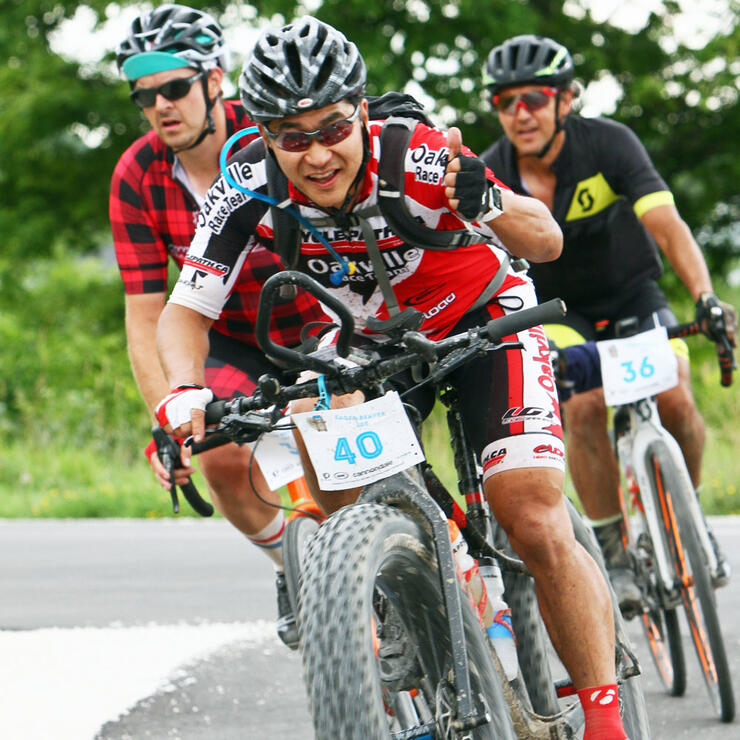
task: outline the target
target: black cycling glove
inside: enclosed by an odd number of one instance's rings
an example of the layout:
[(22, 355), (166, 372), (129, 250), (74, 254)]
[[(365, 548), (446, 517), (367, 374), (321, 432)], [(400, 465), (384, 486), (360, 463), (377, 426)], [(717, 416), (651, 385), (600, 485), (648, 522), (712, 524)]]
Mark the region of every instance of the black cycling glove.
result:
[(738, 325), (738, 318), (736, 310), (733, 306), (718, 299), (714, 293), (702, 293), (697, 301), (696, 306), (696, 320), (705, 334), (713, 341), (720, 342), (726, 333), (731, 344), (735, 347)]
[(486, 178), (484, 162), (478, 158), (460, 154), (456, 156), (460, 163), (460, 171), (456, 173), (454, 196), (458, 201), (457, 211), (466, 221), (487, 222), (503, 213), (500, 190)]

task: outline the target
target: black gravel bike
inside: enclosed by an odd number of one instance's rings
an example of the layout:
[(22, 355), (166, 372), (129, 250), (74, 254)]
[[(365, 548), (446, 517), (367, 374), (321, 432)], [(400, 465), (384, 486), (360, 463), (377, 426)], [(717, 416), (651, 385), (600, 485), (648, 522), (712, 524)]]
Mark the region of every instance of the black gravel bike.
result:
[[(504, 534), (491, 515), (482, 493), (478, 461), (467, 441), (454, 390), (444, 381), (455, 368), (485, 353), (520, 346), (502, 338), (564, 315), (564, 305), (558, 300), (512, 314), (435, 343), (415, 330), (413, 314), (400, 319), (379, 345), (351, 347), (355, 324), (347, 308), (307, 275), (287, 270), (268, 279), (262, 291), (256, 333), (264, 352), (290, 367), (318, 372), (323, 378), (298, 384), (282, 384), (274, 377), (262, 376), (253, 395), (209, 404), (205, 414), (213, 436), (192, 447), (197, 452), (227, 441), (248, 442), (275, 428), (290, 400), (363, 390), (367, 397), (382, 395), (395, 375), (422, 364), (428, 369), (420, 383), (433, 383), (445, 405), (460, 487), (467, 504), (463, 511), (427, 462), (366, 486), (355, 504), (342, 508), (320, 523), (304, 516), (293, 521), (283, 543), (289, 592), (297, 608), (305, 682), (317, 738), (463, 739), (572, 738), (583, 725), (583, 715), (568, 676), (553, 680), (553, 655), (537, 607), (532, 578), (510, 548)], [(476, 613), (458, 581), (446, 519), (456, 520), (474, 558), (496, 558), (502, 569), (517, 640), (519, 676), (509, 681)], [(332, 309), (341, 320), (336, 348), (303, 353), (274, 344), (268, 334), (269, 317), (282, 285), (302, 287)], [(623, 720), (631, 740), (649, 738), (645, 706), (638, 680), (639, 668), (615, 606), (613, 610), (617, 636), (616, 662)], [(596, 541), (571, 507), (577, 537), (604, 568)], [(333, 361), (337, 355), (354, 361), (351, 367)], [(389, 662), (387, 645), (396, 647)]]

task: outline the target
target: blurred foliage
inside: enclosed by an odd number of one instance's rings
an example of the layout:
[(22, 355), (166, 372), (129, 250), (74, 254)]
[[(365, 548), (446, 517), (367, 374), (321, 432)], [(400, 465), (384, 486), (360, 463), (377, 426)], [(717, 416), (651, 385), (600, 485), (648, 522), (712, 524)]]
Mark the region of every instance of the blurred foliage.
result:
[(143, 406), (129, 369), (124, 330), (123, 293), (117, 268), (103, 266), (97, 258), (81, 259), (57, 251), (53, 259), (40, 259), (33, 262), (20, 287), (24, 296), (20, 301), (9, 292), (0, 292), (0, 410), (0, 435), (6, 439), (29, 439), (40, 448), (51, 450), (58, 445), (92, 444), (100, 455), (120, 454), (133, 455), (133, 450), (146, 443), (145, 428), (132, 428), (130, 419), (142, 419)]
[[(59, 516), (171, 516), (169, 496), (155, 481), (141, 451), (150, 439), (146, 413), (130, 371), (125, 342), (122, 291), (117, 269), (94, 258), (81, 258), (58, 249), (52, 257), (34, 260), (17, 293), (0, 289), (0, 437), (0, 517)], [(721, 389), (713, 344), (699, 337), (690, 339), (694, 393), (708, 429), (702, 498), (706, 513), (740, 513), (740, 495), (735, 420), (740, 414), (740, 397), (735, 388)], [(449, 489), (456, 491), (456, 479), (442, 407), (438, 407), (424, 427), (425, 450)], [(674, 305), (679, 320), (691, 320), (694, 309), (689, 299)], [(731, 289), (720, 282), (717, 290), (730, 301), (740, 305), (740, 288)], [(195, 480), (200, 491), (206, 496), (207, 487), (199, 473)], [(193, 514), (182, 500), (181, 515)]]
[[(623, 90), (614, 117), (630, 125), (644, 141), (658, 168), (674, 190), (680, 210), (706, 250), (712, 271), (721, 271), (733, 254), (740, 254), (740, 197), (736, 184), (740, 178), (738, 92), (740, 32), (738, 21), (739, 0), (728, 0), (728, 27), (697, 51), (676, 43), (673, 29), (679, 5), (675, 0), (666, 0), (660, 14), (652, 14), (646, 27), (635, 35), (592, 19), (582, 0), (491, 0), (483, 5), (477, 0), (340, 0), (256, 0), (252, 4), (192, 0), (191, 5), (211, 10), (227, 26), (256, 17), (252, 24), (281, 23), (309, 8), (357, 42), (369, 65), (369, 93), (411, 86), (428, 96), (441, 124), (459, 123), (467, 144), (479, 152), (500, 134), (481, 89), (480, 71), (490, 48), (510, 36), (527, 32), (549, 35), (564, 43), (574, 54), (578, 76), (585, 84), (612, 73)], [(112, 4), (98, 0), (3, 0), (0, 47), (0, 231), (4, 234), (2, 260), (25, 258), (50, 253), (58, 243), (83, 252), (107, 239), (107, 198), (110, 175), (119, 154), (143, 129), (142, 117), (127, 99), (128, 86), (116, 77), (111, 48), (101, 64), (77, 64), (50, 51), (49, 36), (81, 7), (91, 7), (101, 24), (131, 2)], [(246, 34), (243, 47), (236, 41), (234, 80), (252, 37)]]
[[(712, 268), (719, 271), (737, 246), (740, 198), (733, 183), (738, 180), (738, 51), (740, 32), (737, 21), (698, 51), (659, 42), (670, 36), (677, 3), (666, 2), (664, 15), (652, 15), (646, 28), (636, 35), (592, 20), (577, 0), (561, 4), (540, 0), (487, 3), (483, 13), (477, 0), (323, 0), (315, 14), (340, 28), (360, 46), (370, 69), (369, 93), (405, 87), (411, 79), (431, 98), (443, 124), (457, 120), (473, 150), (482, 150), (499, 133), (480, 87), (480, 69), (489, 50), (506, 37), (523, 32), (544, 33), (560, 40), (574, 52), (579, 77), (585, 82), (613, 73), (624, 91), (614, 116), (632, 126), (648, 147), (658, 167), (675, 192), (680, 210), (706, 247)], [(107, 227), (107, 196), (110, 173), (120, 152), (143, 130), (141, 117), (127, 99), (127, 86), (111, 73), (112, 48), (106, 57), (107, 65), (82, 65), (64, 59), (50, 51), (48, 37), (83, 4), (93, 9), (102, 23), (115, 6), (99, 1), (3, 0), (3, 25), (0, 31), (0, 184), (4, 196), (0, 205), (0, 227), (5, 236), (4, 258), (48, 254), (58, 243), (88, 251), (105, 238)], [(291, 0), (259, 0), (251, 4), (261, 18), (279, 22), (305, 10)], [(228, 22), (245, 16), (239, 4), (194, 2), (190, 5), (208, 8)], [(235, 49), (237, 62), (248, 49)], [(730, 11), (738, 10), (738, 0), (730, 0)], [(91, 146), (91, 131), (99, 142)]]

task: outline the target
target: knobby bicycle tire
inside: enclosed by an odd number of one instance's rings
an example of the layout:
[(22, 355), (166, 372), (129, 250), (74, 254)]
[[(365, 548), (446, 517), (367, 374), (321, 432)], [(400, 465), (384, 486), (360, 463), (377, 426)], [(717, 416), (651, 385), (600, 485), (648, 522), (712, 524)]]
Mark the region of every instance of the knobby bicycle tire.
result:
[(649, 447), (645, 454), (663, 516), (667, 518), (670, 524), (667, 528), (678, 581), (683, 583), (682, 599), (691, 637), (712, 704), (723, 722), (731, 722), (735, 715), (735, 704), (731, 677), (713, 589), (707, 561), (699, 541), (690, 509), (690, 497), (695, 495), (692, 487), (687, 484), (688, 474), (682, 476), (676, 471), (674, 459), (664, 445), (658, 444)]
[(298, 616), (298, 603), (303, 556), (307, 542), (315, 533), (320, 525), (312, 516), (298, 516), (288, 521), (283, 536), (283, 562), (287, 591), (294, 615)]
[[(625, 731), (630, 740), (649, 740), (650, 733), (647, 709), (643, 691), (641, 677), (637, 675), (618, 682), (621, 715)], [(570, 500), (566, 498), (566, 503), (576, 539), (592, 557), (601, 571), (606, 583), (610, 584), (600, 548), (591, 528), (587, 525)], [(616, 639), (624, 643), (628, 642), (624, 621), (613, 591), (609, 586)]]
[[(387, 706), (394, 706), (387, 688), (382, 689), (376, 652), (374, 602), (379, 592), (395, 610), (407, 633), (407, 645), (415, 652), (421, 668), (418, 690), (434, 713), (437, 725), (435, 738), (456, 738), (455, 732), (443, 728), (443, 701), (452, 681), (449, 636), (443, 612), (439, 573), (427, 539), (417, 524), (396, 509), (368, 502), (343, 508), (326, 521), (309, 543), (303, 565), (300, 606), (304, 675), (316, 736), (320, 739), (354, 738), (379, 740), (391, 735)], [(515, 734), (491, 655), (489, 644), (466, 599), (462, 605), (473, 695), (477, 703), (483, 696), (492, 721), (470, 732), (470, 738), (514, 740)]]

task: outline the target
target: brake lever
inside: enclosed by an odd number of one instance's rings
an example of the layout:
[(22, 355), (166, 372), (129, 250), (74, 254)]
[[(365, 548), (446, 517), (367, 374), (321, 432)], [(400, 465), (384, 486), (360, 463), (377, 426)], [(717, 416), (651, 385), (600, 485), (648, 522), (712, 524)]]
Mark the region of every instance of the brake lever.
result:
[[(159, 426), (154, 426), (151, 431), (156, 444), (158, 457), (167, 470), (170, 477), (170, 487), (169, 491), (174, 514), (179, 514), (180, 509), (177, 488), (175, 481), (175, 470), (180, 467), (180, 448), (177, 442), (173, 439)], [(180, 487), (184, 496), (195, 512), (204, 517), (211, 517), (214, 512), (213, 506), (202, 498), (189, 476), (187, 482)]]

